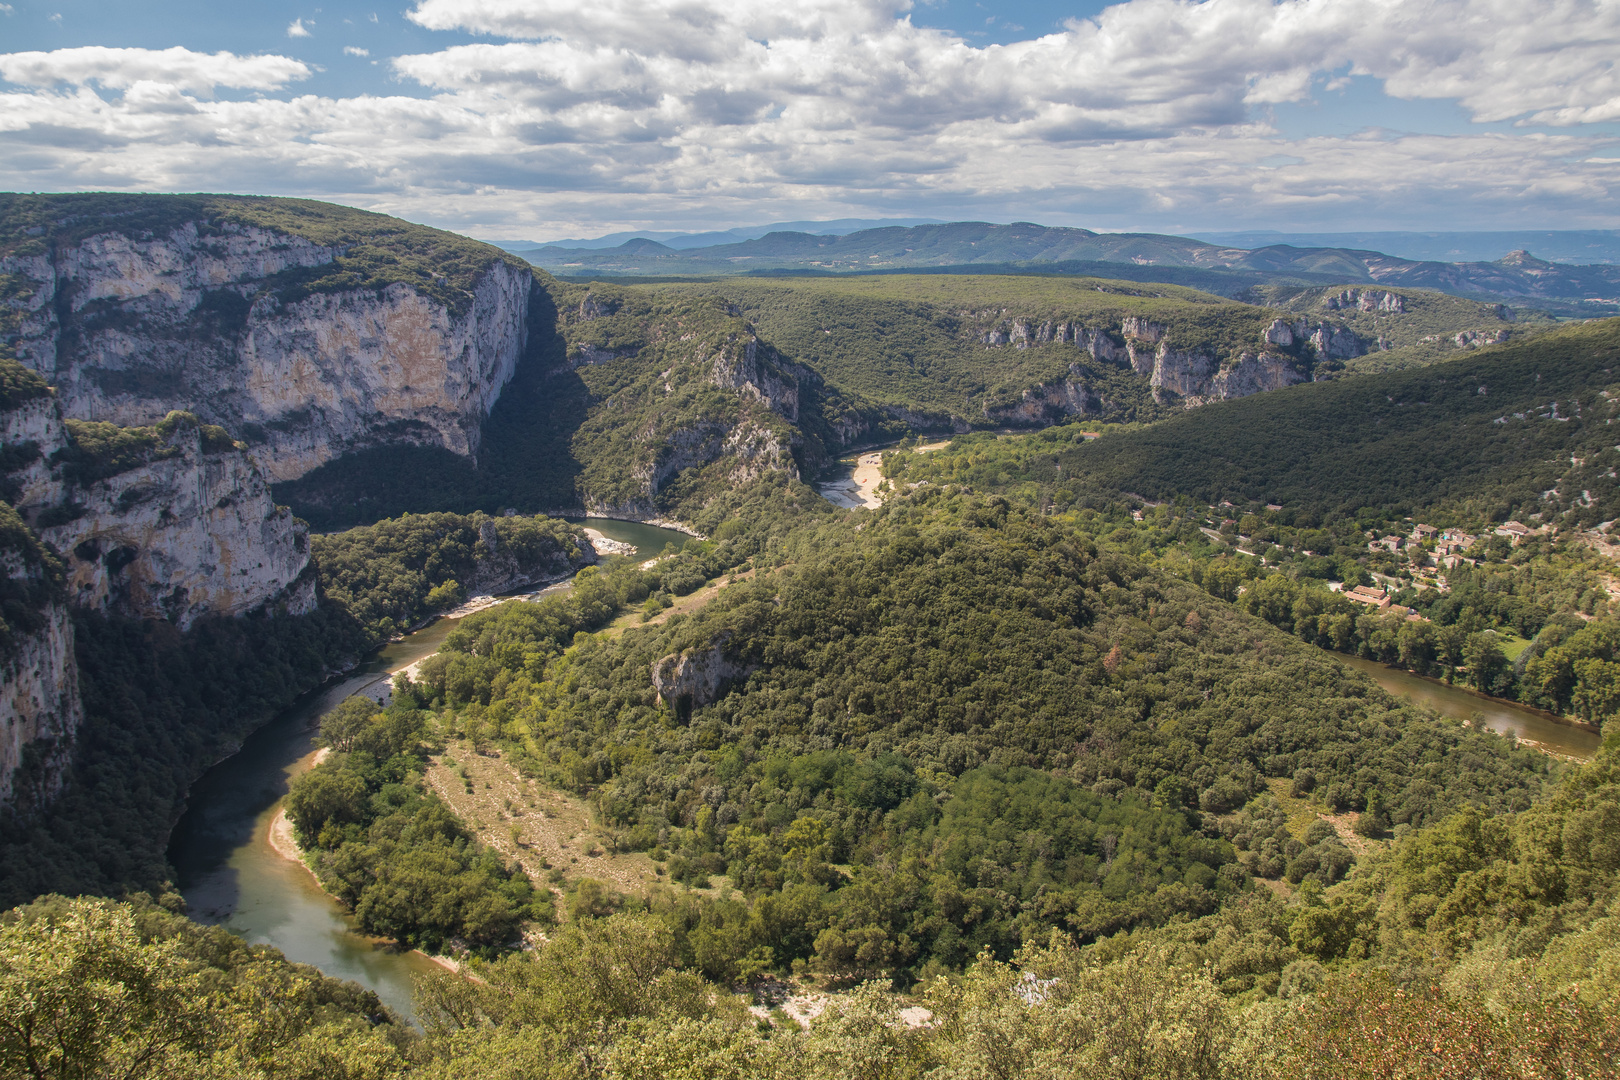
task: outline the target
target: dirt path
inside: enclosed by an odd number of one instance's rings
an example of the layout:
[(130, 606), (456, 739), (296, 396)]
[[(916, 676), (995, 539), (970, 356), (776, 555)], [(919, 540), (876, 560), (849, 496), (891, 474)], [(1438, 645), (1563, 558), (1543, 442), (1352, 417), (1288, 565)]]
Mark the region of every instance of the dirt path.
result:
[[(718, 579), (686, 596), (675, 598), (673, 605), (648, 620), (643, 621), (641, 611), (637, 609), (625, 611), (606, 627), (604, 632), (610, 637), (615, 637), (634, 627), (659, 625), (675, 615), (690, 613), (704, 606), (712, 600), (725, 588), (734, 582), (729, 574), (727, 577)], [(735, 581), (740, 582), (753, 577), (756, 571), (751, 569), (735, 575)]]

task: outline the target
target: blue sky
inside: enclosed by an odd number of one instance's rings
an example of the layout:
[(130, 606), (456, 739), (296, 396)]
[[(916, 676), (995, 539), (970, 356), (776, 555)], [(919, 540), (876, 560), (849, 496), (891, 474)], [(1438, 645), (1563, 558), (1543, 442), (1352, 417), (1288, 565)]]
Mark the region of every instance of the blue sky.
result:
[(11, 0), (0, 6), (0, 186), (15, 190), (232, 190), (328, 198), (488, 236), (541, 238), (631, 228), (710, 229), (785, 219), (902, 216), (1040, 221), (1120, 230), (1620, 228), (1620, 4), (1613, 0), (1145, 0), (1103, 4), (802, 0), (792, 7), (735, 0), (424, 0), (395, 5)]
[[(430, 31), (407, 19), (400, 4), (237, 4), (184, 0), (157, 3), (72, 0), (39, 4), (12, 0), (13, 16), (0, 25), (0, 45), (6, 52), (94, 45), (134, 46), (162, 50), (178, 44), (198, 51), (245, 53), (275, 51), (322, 67), (301, 89), (328, 94), (428, 94), (424, 87), (392, 78), (384, 63), (387, 57), (488, 40), (488, 36), (454, 30)], [(985, 4), (965, 0), (941, 0), (914, 6), (909, 15), (915, 25), (952, 31), (977, 44), (1005, 44), (1060, 31), (1066, 19), (1093, 17), (1107, 4), (1038, 2)], [(309, 35), (288, 39), (286, 32), (296, 19)], [(344, 52), (344, 48), (368, 50), (367, 58)]]

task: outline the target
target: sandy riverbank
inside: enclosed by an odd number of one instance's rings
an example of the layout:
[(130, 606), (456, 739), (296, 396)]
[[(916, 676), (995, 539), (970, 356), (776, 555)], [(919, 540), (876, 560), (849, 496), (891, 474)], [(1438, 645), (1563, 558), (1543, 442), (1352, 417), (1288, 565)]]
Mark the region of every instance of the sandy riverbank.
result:
[[(882, 456), (883, 450), (860, 454), (849, 478), (817, 486), (824, 497), (838, 505), (850, 508), (868, 507), (875, 508), (882, 504), (877, 489), (882, 480)], [(929, 452), (941, 449), (948, 445), (949, 440), (916, 446), (915, 452)]]

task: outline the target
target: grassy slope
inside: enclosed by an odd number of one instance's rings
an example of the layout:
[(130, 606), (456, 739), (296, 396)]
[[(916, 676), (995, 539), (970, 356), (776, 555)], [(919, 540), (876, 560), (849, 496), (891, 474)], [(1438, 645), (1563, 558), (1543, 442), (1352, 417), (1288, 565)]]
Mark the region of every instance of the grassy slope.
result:
[[(1364, 506), (1400, 510), (1467, 499), (1498, 520), (1523, 507), (1540, 508), (1539, 497), (1569, 470), (1570, 453), (1590, 446), (1593, 453), (1614, 440), (1604, 389), (1620, 382), (1620, 320), (1608, 320), (1561, 330), (1525, 343), (1499, 346), (1417, 370), (1305, 386), (1205, 407), (1146, 430), (1126, 433), (1075, 450), (1072, 467), (1103, 486), (1161, 499), (1182, 492), (1210, 501), (1241, 498), (1320, 507)], [(1578, 400), (1580, 418), (1552, 420), (1548, 406), (1557, 401), (1559, 418), (1573, 415)]]

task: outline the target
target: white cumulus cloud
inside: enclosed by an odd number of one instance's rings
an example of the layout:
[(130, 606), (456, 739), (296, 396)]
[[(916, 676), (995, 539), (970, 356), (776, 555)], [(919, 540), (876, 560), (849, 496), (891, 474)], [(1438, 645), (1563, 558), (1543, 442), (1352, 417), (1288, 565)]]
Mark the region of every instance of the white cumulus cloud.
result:
[[(913, 24), (907, 0), (808, 0), (790, 5), (733, 0), (419, 0), (407, 16), (419, 26), (495, 38), (391, 59), (393, 75), (425, 88), (429, 96), (273, 97), (242, 103), (198, 100), (216, 85), (275, 91), (311, 74), (299, 60), (166, 50), (78, 50), (0, 55), (0, 76), (26, 89), (0, 96), (0, 186), (230, 188), (323, 195), (463, 227), (515, 228), (526, 219), (575, 226), (895, 214), (1045, 218), (1110, 227), (1258, 223), (1320, 227), (1486, 225), (1507, 214), (1542, 225), (1610, 227), (1618, 211), (1610, 137), (1579, 126), (1620, 118), (1620, 0), (1129, 0), (1039, 38), (987, 47)], [(1376, 80), (1395, 98), (1452, 100), (1483, 127), (1467, 134), (1285, 138), (1272, 125), (1273, 110), (1329, 91), (1354, 76)], [(1566, 135), (1513, 130), (1511, 124), (1570, 128)]]
[(288, 26), (286, 30), (286, 35), (290, 38), (303, 38), (311, 36), (311, 32), (309, 28), (305, 26), (303, 19), (300, 17), (293, 20)]
[(344, 46), (343, 53), (347, 55), (359, 57), (369, 57), (369, 50), (361, 47), (351, 46)]
[(50, 51), (0, 54), (0, 78), (19, 85), (45, 88), (62, 84), (85, 85), (93, 83), (109, 89), (126, 89), (138, 83), (156, 83), (194, 92), (208, 93), (217, 87), (260, 90), (274, 90), (311, 75), (310, 69), (299, 60), (273, 55), (240, 56), (229, 52), (202, 53), (179, 47), (160, 50), (87, 46)]

